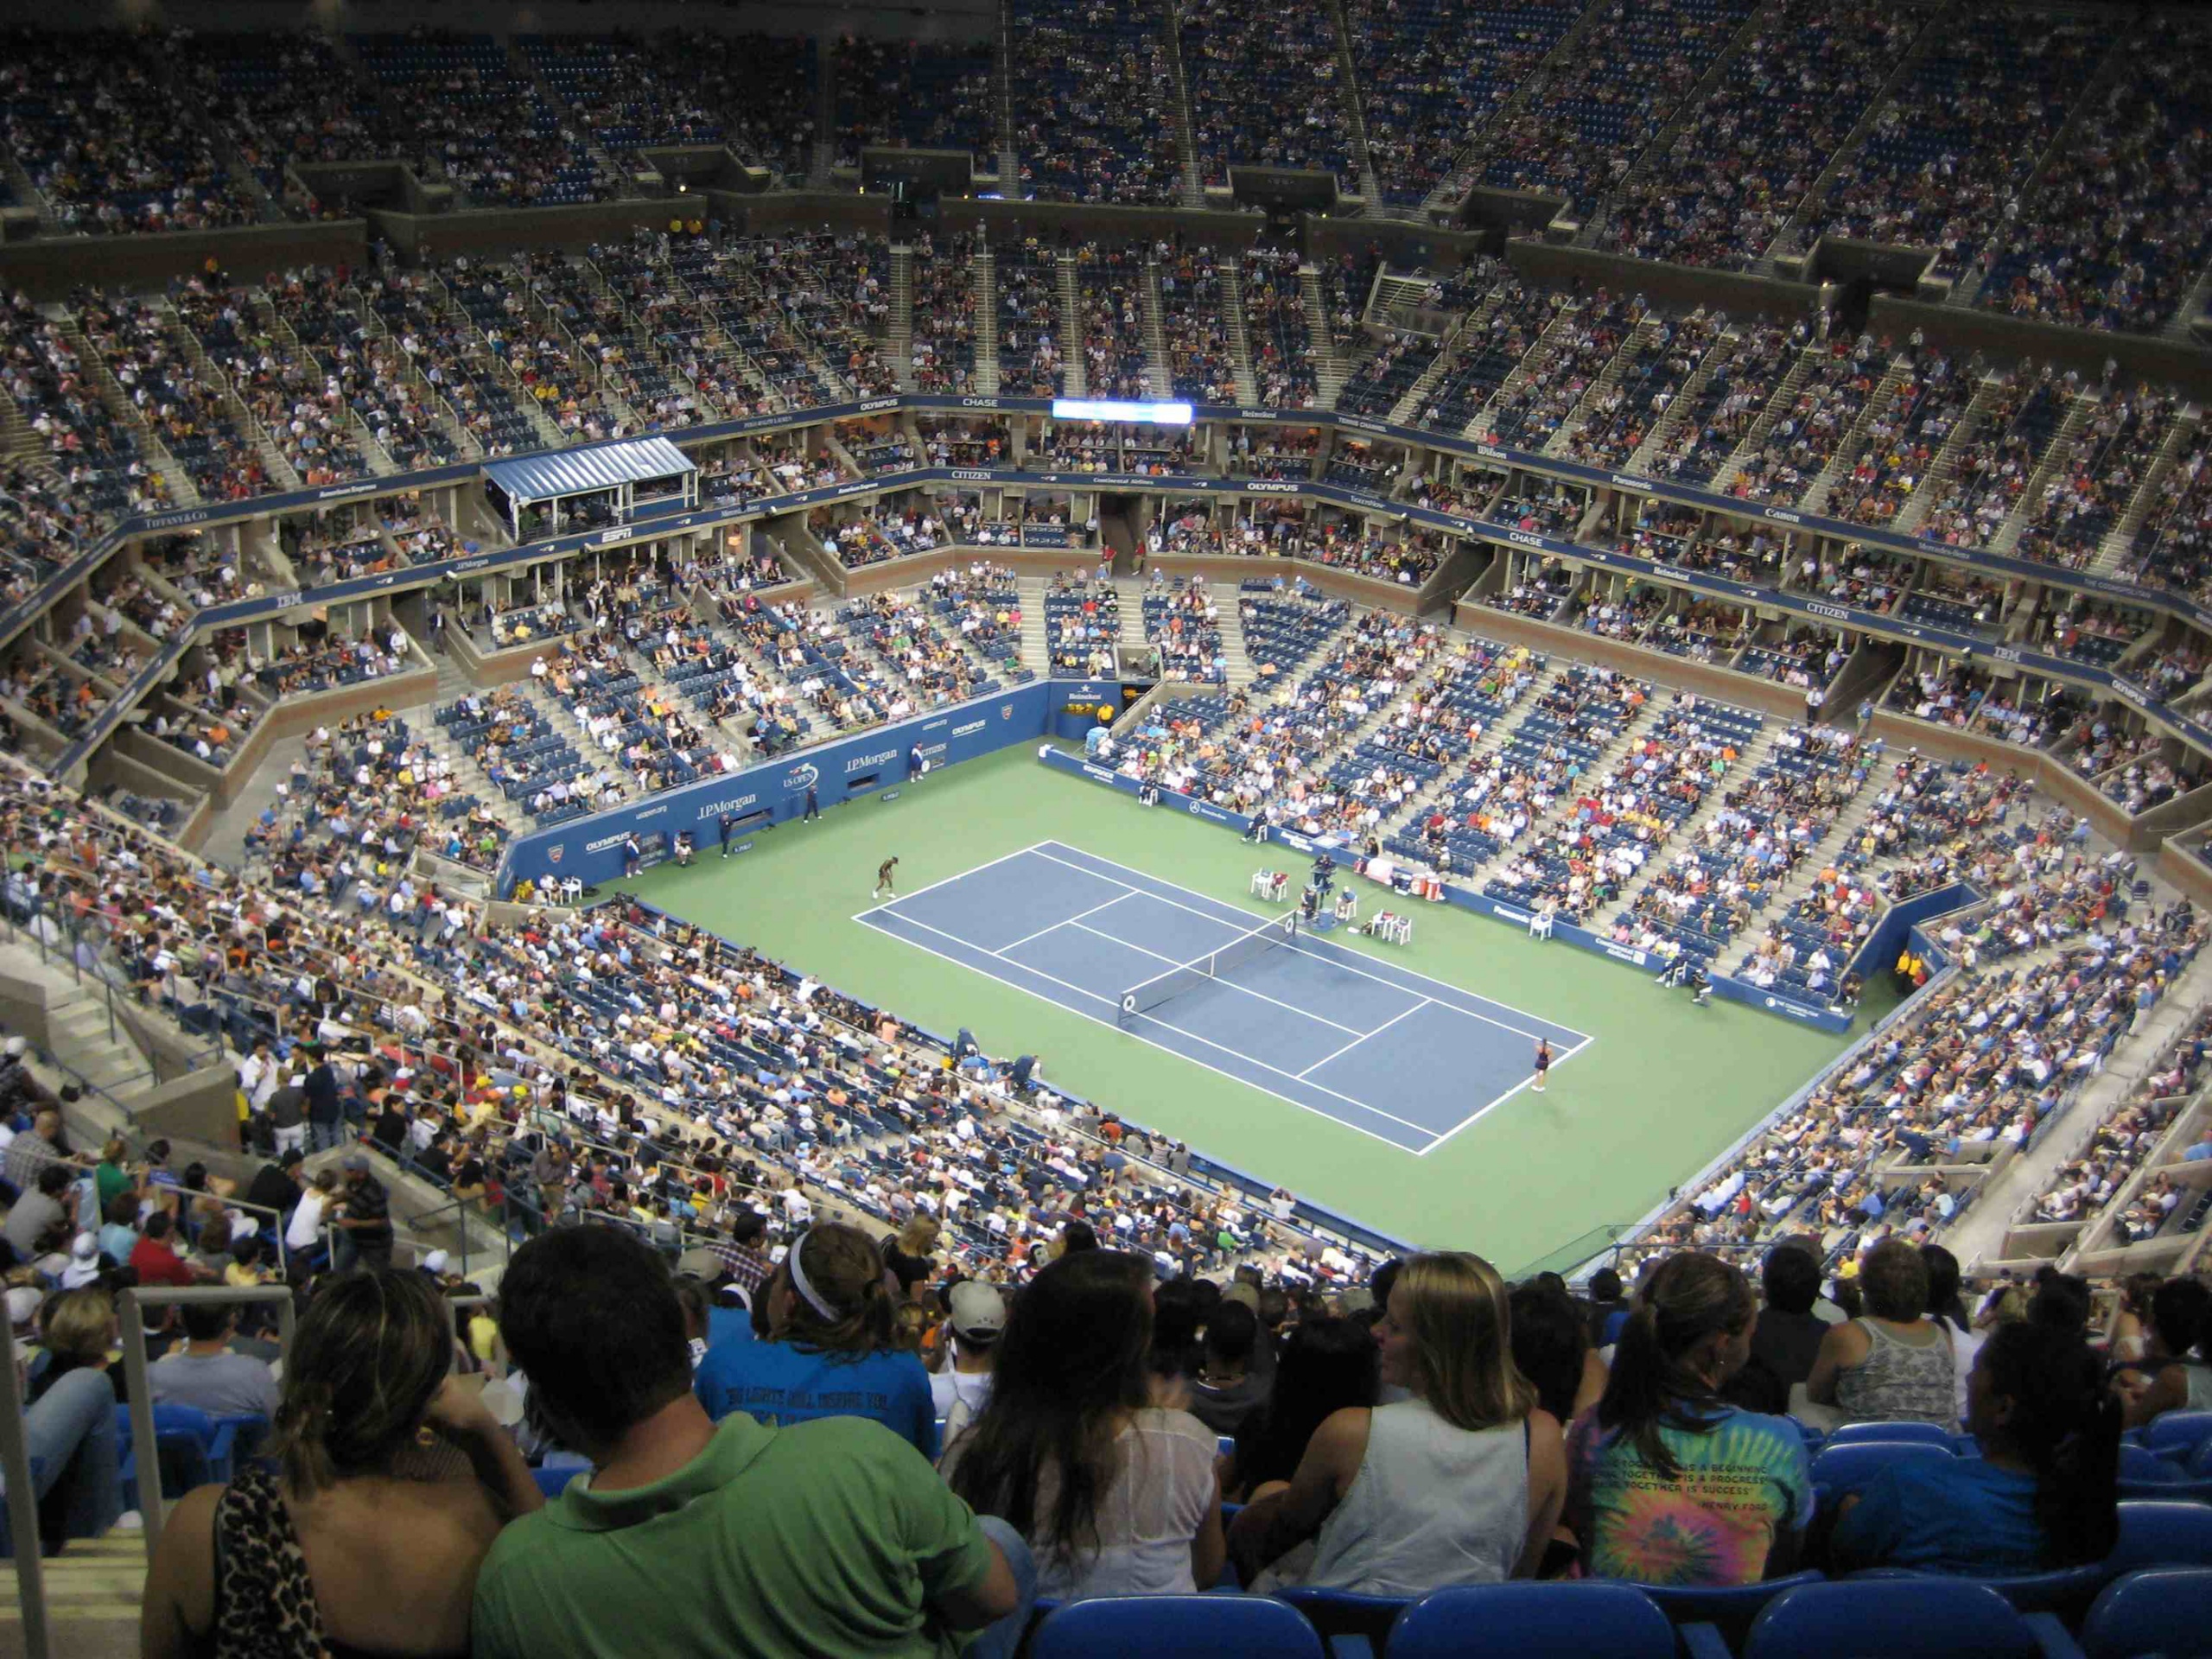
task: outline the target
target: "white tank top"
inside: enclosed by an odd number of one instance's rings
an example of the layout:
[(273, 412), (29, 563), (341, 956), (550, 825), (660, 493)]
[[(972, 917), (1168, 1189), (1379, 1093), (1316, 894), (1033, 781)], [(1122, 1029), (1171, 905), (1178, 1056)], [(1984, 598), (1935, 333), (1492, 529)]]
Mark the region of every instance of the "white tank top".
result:
[(1413, 1597), (1445, 1586), (1499, 1582), (1510, 1579), (1525, 1545), (1529, 1522), (1527, 1427), (1520, 1421), (1484, 1431), (1463, 1431), (1445, 1421), (1421, 1399), (1374, 1408), (1366, 1448), (1352, 1486), (1322, 1527), (1306, 1585), (1373, 1595)]

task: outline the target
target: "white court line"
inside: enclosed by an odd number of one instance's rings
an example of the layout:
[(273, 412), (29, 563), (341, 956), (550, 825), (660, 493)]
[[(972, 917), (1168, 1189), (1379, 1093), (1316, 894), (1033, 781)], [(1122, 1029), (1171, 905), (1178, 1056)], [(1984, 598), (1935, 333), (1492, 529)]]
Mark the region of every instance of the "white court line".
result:
[[(1533, 1072), (1520, 1082), (1486, 1104), (1415, 1154), (1418, 1157), (1426, 1157), (1498, 1106), (1532, 1086), (1535, 1077)], [(1555, 1071), (1596, 1039), (1586, 1035), (1583, 1041), (1554, 1060), (1551, 1070)]]
[(1085, 918), (1110, 908), (1125, 901), (1132, 894), (1124, 891), (1114, 898), (1063, 920), (1056, 922), (997, 949), (993, 954), (1002, 954), (1065, 926), (1080, 925)]
[[(1213, 983), (1291, 1012), (1306, 1020), (1347, 1033), (1355, 1033), (1356, 1029), (1331, 1020), (1301, 1006), (1280, 1001), (1234, 981), (1207, 975)], [(1096, 937), (1122, 945), (1129, 950), (1176, 967), (1188, 966), (1185, 961), (1159, 953), (1101, 930), (1088, 926), (1077, 919), (1067, 923)], [(1123, 894), (1122, 898), (1144, 895)]]
[[(1066, 844), (1046, 842), (1033, 848), (1039, 856), (1091, 875), (1100, 880), (1116, 882), (1134, 893), (1201, 917), (1224, 927), (1235, 925), (1218, 914), (1209, 912), (1147, 888), (1118, 881), (1118, 878), (1108, 876), (1043, 849), (1048, 846)], [(1294, 939), (1286, 947), (1312, 959), (1338, 968), (1346, 972), (1383, 984), (1405, 995), (1422, 995), (1404, 983), (1361, 968), (1337, 956), (1325, 954), (1313, 950)], [(1444, 998), (1431, 997), (1438, 1005), (1471, 1019), (1499, 1027), (1533, 1041), (1549, 1033), (1529, 1030), (1474, 1011)], [(1516, 1009), (1409, 970), (1402, 970), (1408, 976), (1484, 1002), (1489, 1006), (1525, 1014), (1526, 1011)], [(1113, 861), (1099, 858), (1100, 862), (1141, 875), (1147, 873), (1116, 864)], [(1239, 915), (1255, 915), (1237, 906), (1226, 906), (1225, 901), (1215, 901), (1224, 903), (1224, 907), (1236, 910)], [(1574, 1028), (1554, 1025), (1553, 1031), (1571, 1032)], [(1338, 950), (1351, 955), (1348, 947), (1338, 946)], [(1086, 857), (1100, 857), (1085, 853)]]
[[(1327, 1109), (1300, 1101), (1213, 1065), (1179, 1049), (1171, 1047), (1143, 1035), (1113, 1020), (1103, 1019), (1039, 990), (1008, 979), (1002, 979), (992, 974), (995, 982), (1040, 1001), (1047, 1006), (1112, 1030), (1185, 1063), (1198, 1065), (1227, 1079), (1256, 1090), (1297, 1109), (1321, 1117), (1338, 1127), (1376, 1141), (1398, 1151), (1417, 1156), (1425, 1149), (1416, 1149), (1353, 1122)], [(972, 971), (980, 971), (975, 964), (949, 952), (939, 950), (922, 941), (911, 938), (887, 925), (882, 921), (869, 918), (874, 912), (852, 918), (900, 942)], [(1090, 1000), (1099, 1001), (1109, 1001), (1080, 987), (1065, 987)], [(915, 922), (912, 918), (897, 915), (894, 912), (891, 920), (925, 928), (927, 925)], [(1390, 1115), (1378, 1112), (1361, 1103), (1349, 1102), (1362, 1110), (1381, 1117), (1389, 1118)], [(1052, 976), (1042, 974), (1034, 969), (1020, 969), (1022, 972), (1033, 974), (1041, 979), (1051, 980)], [(1421, 1126), (1407, 1125), (1426, 1135), (1433, 1133)], [(969, 949), (981, 951), (981, 947), (968, 945)], [(1009, 968), (1018, 968), (1020, 964), (1007, 963)], [(1311, 1088), (1319, 1089), (1319, 1085), (1306, 1084)], [(952, 935), (940, 934), (948, 938), (955, 938)], [(1154, 1020), (1155, 1024), (1166, 1024)], [(955, 940), (964, 944), (968, 942)], [(1338, 1095), (1339, 1099), (1348, 1098)], [(1391, 1118), (1394, 1122), (1402, 1121)], [(1333, 1092), (1321, 1090), (1325, 1093)]]
[(1359, 1045), (1425, 1007), (1434, 1006), (1433, 999), (1424, 998), (1381, 1026), (1357, 1036), (1351, 1041), (1297, 1074), (1301, 1081), (1306, 1078), (1312, 1071), (1319, 1069)]
[[(1033, 852), (1041, 853), (1041, 849), (1050, 842), (1039, 842), (1019, 849), (925, 886), (906, 895), (894, 895), (891, 899), (855, 915), (853, 919), (858, 920), (883, 910), (890, 910), (904, 900), (918, 898), (936, 889), (961, 880), (970, 875)], [(1109, 880), (1113, 878), (1098, 877), (1099, 880)]]

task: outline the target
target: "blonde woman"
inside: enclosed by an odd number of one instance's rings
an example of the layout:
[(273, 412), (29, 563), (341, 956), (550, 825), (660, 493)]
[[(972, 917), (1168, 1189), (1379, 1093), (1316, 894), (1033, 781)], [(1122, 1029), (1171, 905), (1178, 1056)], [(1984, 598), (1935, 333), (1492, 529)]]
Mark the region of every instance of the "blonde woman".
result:
[(1473, 1254), (1444, 1253), (1412, 1257), (1392, 1287), (1384, 1317), (1376, 1325), (1382, 1383), (1404, 1389), (1410, 1397), (1388, 1405), (1346, 1408), (1323, 1420), (1289, 1484), (1255, 1497), (1235, 1522), (1230, 1543), (1247, 1583), (1310, 1538), (1316, 1545), (1310, 1566), (1278, 1571), (1276, 1580), (1368, 1594), (1410, 1598), (1447, 1586), (1493, 1582), (1534, 1573), (1566, 1499), (1567, 1471), (1559, 1422), (1535, 1405), (1535, 1390), (1512, 1362), (1508, 1292), (1494, 1268)]

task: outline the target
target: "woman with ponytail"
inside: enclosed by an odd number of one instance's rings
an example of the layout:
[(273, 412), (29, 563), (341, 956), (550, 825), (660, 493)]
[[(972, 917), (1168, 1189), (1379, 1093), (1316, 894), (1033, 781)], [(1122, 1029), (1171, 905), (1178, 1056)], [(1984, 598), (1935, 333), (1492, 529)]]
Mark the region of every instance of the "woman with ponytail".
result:
[(378, 1269), (352, 1272), (325, 1282), (300, 1322), (289, 1350), (273, 1436), (279, 1471), (251, 1465), (227, 1486), (191, 1491), (168, 1516), (144, 1588), (140, 1651), (152, 1659), (209, 1652), (222, 1659), (324, 1659), (328, 1654), (466, 1655), (477, 1572), (501, 1526), (544, 1501), (513, 1443), (464, 1380), (449, 1376), (453, 1341), (448, 1308), (423, 1274)]
[(1675, 1586), (1727, 1586), (1751, 1583), (1792, 1571), (1799, 1537), (1811, 1519), (1815, 1498), (1802, 1439), (1787, 1420), (1739, 1409), (1727, 1402), (1722, 1390), (1749, 1358), (1758, 1307), (1740, 1271), (1710, 1255), (1685, 1253), (1668, 1259), (1647, 1283), (1619, 1337), (1604, 1395), (1574, 1426), (1567, 1451), (1571, 1478), (1567, 1524), (1584, 1544), (1586, 1567), (1593, 1575)]
[(1883, 1471), (1842, 1511), (1830, 1545), (1834, 1567), (1842, 1571), (1883, 1565), (1984, 1576), (2038, 1572), (2096, 1561), (2109, 1554), (2116, 1536), (2120, 1404), (2104, 1387), (2101, 1363), (2080, 1334), (2025, 1320), (1999, 1326), (1983, 1345), (1970, 1377), (1968, 1423), (1983, 1452), (1979, 1459), (1927, 1459), (1899, 1462)]
[(750, 1332), (715, 1344), (696, 1368), (694, 1391), (715, 1423), (740, 1410), (767, 1424), (790, 1424), (824, 1416), (861, 1416), (883, 1423), (933, 1461), (939, 1452), (939, 1438), (928, 1373), (917, 1356), (899, 1346), (897, 1318), (899, 1298), (875, 1243), (854, 1226), (825, 1222), (800, 1233), (760, 1293), (754, 1320), (766, 1324), (766, 1340), (754, 1340)]

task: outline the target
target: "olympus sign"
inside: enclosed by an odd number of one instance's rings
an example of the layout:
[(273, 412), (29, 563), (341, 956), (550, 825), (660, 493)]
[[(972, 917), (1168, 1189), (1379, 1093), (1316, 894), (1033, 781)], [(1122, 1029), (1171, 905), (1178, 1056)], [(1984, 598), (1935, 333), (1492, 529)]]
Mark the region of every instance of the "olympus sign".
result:
[(866, 413), (896, 408), (899, 401), (895, 396), (861, 401), (858, 406), (860, 412)]
[(604, 837), (587, 843), (584, 850), (588, 854), (600, 852), (621, 845), (628, 837), (626, 832)]
[(1297, 494), (1301, 486), (1294, 481), (1255, 481), (1247, 483), (1245, 486), (1247, 493), (1260, 493)]
[(978, 719), (960, 726), (953, 728), (949, 735), (953, 739), (961, 738), (987, 728), (988, 723), (987, 720)]

